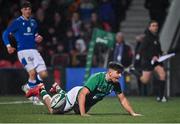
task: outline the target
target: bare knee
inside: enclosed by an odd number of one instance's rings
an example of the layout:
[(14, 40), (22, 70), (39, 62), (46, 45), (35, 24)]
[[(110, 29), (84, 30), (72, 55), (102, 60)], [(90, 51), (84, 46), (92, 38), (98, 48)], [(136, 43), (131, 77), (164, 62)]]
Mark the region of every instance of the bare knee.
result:
[(166, 76), (166, 73), (163, 67), (161, 66), (157, 66), (155, 69), (155, 70), (159, 77), (159, 80), (165, 80)]
[(42, 79), (46, 79), (48, 76), (48, 72), (47, 71), (43, 71), (39, 73), (39, 75), (41, 78)]
[(147, 84), (149, 81), (149, 79), (144, 77), (141, 77), (140, 79), (143, 84)]
[(143, 74), (140, 78), (140, 79), (143, 84), (147, 84), (149, 81), (151, 77), (151, 72), (143, 72)]
[(166, 76), (165, 72), (158, 74), (159, 76), (159, 80), (165, 80)]

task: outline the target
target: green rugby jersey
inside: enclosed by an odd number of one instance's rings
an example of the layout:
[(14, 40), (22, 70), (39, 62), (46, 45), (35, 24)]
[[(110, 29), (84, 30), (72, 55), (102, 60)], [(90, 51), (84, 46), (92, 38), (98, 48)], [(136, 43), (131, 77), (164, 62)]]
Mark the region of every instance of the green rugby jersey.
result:
[(115, 83), (111, 82), (112, 81), (108, 81), (105, 79), (105, 75), (106, 73), (104, 72), (101, 72), (97, 73), (91, 76), (87, 81), (86, 83), (85, 81), (84, 87), (88, 88), (90, 92), (90, 94), (86, 96), (86, 107), (90, 108), (92, 106), (98, 102), (98, 101), (102, 100), (105, 96), (109, 94), (113, 91), (117, 94), (121, 93), (121, 88), (119, 82)]

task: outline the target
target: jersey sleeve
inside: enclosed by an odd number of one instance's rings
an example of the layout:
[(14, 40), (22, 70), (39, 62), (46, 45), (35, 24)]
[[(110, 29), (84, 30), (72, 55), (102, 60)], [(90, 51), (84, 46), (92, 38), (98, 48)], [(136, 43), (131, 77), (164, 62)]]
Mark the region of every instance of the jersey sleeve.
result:
[(9, 37), (9, 35), (15, 33), (18, 29), (18, 21), (16, 20), (14, 20), (7, 28), (3, 33), (3, 38), (2, 36), (3, 40), (3, 41), (6, 46), (10, 44)]
[(120, 83), (118, 82), (113, 85), (114, 86), (114, 90), (115, 94), (119, 94), (122, 93)]
[(84, 87), (88, 88), (90, 92), (92, 92), (96, 89), (97, 85), (99, 79), (97, 74), (93, 75), (87, 80), (87, 81), (84, 86)]

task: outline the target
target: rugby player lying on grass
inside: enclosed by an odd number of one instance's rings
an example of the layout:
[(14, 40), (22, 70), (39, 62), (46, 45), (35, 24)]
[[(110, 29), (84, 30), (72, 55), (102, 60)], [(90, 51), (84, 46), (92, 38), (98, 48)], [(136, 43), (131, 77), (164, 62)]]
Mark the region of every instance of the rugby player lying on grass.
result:
[(55, 91), (57, 93), (55, 96), (51, 97), (47, 92), (43, 84), (40, 84), (36, 87), (32, 89), (26, 94), (28, 98), (30, 95), (35, 95), (40, 94), (42, 97), (44, 102), (48, 109), (50, 113), (55, 114), (62, 114), (68, 112), (72, 110), (77, 114), (79, 114), (82, 116), (89, 116), (87, 113), (93, 105), (102, 100), (102, 99), (113, 91), (115, 92), (122, 106), (130, 115), (135, 116), (141, 116), (141, 114), (136, 113), (132, 108), (129, 102), (121, 90), (121, 88), (119, 82), (119, 78), (123, 72), (123, 66), (115, 62), (110, 62), (108, 66), (108, 68), (107, 72), (100, 72), (92, 75), (83, 86), (77, 86), (71, 89), (69, 92), (65, 93), (57, 84), (58, 83), (54, 83), (51, 89), (51, 91)]

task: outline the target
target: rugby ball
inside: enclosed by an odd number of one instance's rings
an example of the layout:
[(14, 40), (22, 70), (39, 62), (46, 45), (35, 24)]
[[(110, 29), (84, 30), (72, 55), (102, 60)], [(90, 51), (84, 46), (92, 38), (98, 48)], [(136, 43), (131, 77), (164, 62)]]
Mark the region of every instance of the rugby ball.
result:
[(51, 103), (51, 108), (54, 109), (60, 108), (65, 102), (66, 98), (65, 99), (65, 94), (63, 93), (57, 93), (59, 94), (55, 94), (52, 98)]

